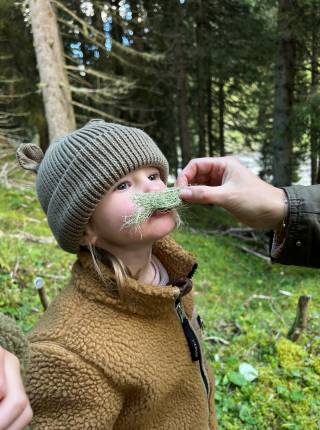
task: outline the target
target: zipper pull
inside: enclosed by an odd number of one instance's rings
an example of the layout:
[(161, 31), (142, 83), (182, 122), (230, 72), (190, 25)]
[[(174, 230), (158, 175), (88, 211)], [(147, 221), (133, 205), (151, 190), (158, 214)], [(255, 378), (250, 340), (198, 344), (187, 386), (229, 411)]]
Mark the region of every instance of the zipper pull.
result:
[(186, 320), (186, 315), (182, 306), (180, 300), (177, 300), (176, 303), (176, 309), (181, 322), (182, 324), (185, 318)]
[(181, 322), (184, 333), (187, 340), (188, 345), (191, 355), (192, 361), (199, 361), (201, 352), (200, 351), (200, 346), (196, 337), (191, 327), (188, 319), (183, 308), (181, 303), (179, 299), (178, 298), (175, 305), (177, 313)]
[[(178, 297), (181, 297), (189, 293), (193, 287), (192, 280), (187, 277), (188, 278), (184, 278), (182, 277), (180, 278), (176, 278), (171, 281), (171, 284), (178, 287), (180, 291), (180, 296)], [(169, 281), (167, 285), (170, 285), (170, 281)]]

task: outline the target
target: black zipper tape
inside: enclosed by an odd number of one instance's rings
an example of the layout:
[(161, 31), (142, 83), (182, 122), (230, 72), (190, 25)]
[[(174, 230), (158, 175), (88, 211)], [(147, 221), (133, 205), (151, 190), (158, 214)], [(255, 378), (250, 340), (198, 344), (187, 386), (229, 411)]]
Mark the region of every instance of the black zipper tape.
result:
[(209, 394), (209, 385), (203, 367), (201, 357), (201, 351), (199, 342), (197, 338), (183, 309), (180, 299), (177, 299), (175, 303), (176, 310), (180, 319), (185, 336), (187, 341), (191, 356), (193, 362), (199, 361), (200, 373), (206, 389), (207, 395)]
[(180, 319), (185, 336), (187, 340), (188, 345), (191, 355), (192, 361), (198, 361), (200, 357), (200, 346), (198, 341), (191, 327), (188, 319), (186, 316), (181, 303), (180, 299), (177, 299), (175, 303), (176, 310)]
[(207, 397), (209, 394), (209, 384), (206, 376), (203, 369), (201, 359), (200, 357), (200, 370), (201, 374), (205, 387), (207, 393)]
[[(206, 391), (208, 397), (209, 394), (209, 384), (206, 376), (204, 371), (201, 356), (201, 350), (199, 342), (196, 336), (184, 311), (180, 298), (175, 301), (175, 307), (179, 317), (187, 341), (191, 356), (192, 361), (199, 361), (200, 372)], [(187, 278), (191, 279), (197, 269), (198, 265), (199, 264), (195, 263), (192, 268), (190, 272), (188, 273)], [(199, 315), (198, 318), (199, 325), (203, 327), (203, 322)]]
[(198, 267), (198, 265), (199, 264), (195, 263), (192, 268), (190, 272), (188, 273), (187, 278), (191, 279), (193, 276)]
[(200, 347), (197, 339), (194, 334), (193, 330), (191, 329), (190, 324), (187, 318), (183, 318), (182, 325), (188, 344), (191, 355), (192, 361), (198, 361), (200, 358)]

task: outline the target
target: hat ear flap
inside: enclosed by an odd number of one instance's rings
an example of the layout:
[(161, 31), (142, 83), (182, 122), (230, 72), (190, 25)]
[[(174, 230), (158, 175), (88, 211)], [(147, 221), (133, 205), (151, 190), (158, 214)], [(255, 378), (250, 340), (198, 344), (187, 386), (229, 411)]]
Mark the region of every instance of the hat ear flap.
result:
[(31, 144), (27, 143), (28, 144), (21, 144), (18, 148), (16, 152), (17, 161), (22, 168), (26, 170), (30, 170), (36, 173), (44, 156), (43, 152), (39, 146), (35, 144)]

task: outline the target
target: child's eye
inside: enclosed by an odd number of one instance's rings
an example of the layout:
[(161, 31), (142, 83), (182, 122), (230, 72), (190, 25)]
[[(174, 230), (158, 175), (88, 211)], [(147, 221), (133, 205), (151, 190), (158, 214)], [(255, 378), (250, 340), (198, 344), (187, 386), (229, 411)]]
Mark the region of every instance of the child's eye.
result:
[(158, 173), (154, 173), (150, 175), (149, 174), (149, 178), (152, 182), (153, 181), (157, 179), (160, 178), (160, 174)]
[(118, 190), (124, 190), (128, 188), (129, 187), (129, 183), (127, 182), (123, 182), (121, 183), (118, 185), (117, 185), (115, 189)]

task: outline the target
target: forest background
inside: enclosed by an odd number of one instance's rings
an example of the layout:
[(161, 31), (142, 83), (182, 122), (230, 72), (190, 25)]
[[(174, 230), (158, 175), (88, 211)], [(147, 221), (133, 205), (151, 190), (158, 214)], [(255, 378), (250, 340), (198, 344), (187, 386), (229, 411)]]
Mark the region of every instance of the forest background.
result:
[[(277, 186), (289, 185), (299, 180), (299, 166), (304, 163), (310, 165), (309, 183), (320, 183), (320, 109), (319, 100), (320, 0), (170, 0), (115, 0), (103, 1), (63, 0), (19, 2), (0, 0), (0, 240), (0, 305), (2, 311), (14, 317), (27, 333), (47, 305), (32, 286), (44, 286), (50, 301), (64, 285), (74, 258), (66, 255), (56, 246), (36, 198), (33, 174), (17, 170), (14, 153), (18, 143), (34, 141), (45, 151), (53, 139), (96, 117), (142, 128), (152, 136), (169, 159), (172, 177), (193, 157), (211, 156), (244, 153), (258, 155), (258, 175)], [(205, 335), (207, 354), (216, 375), (217, 391), (216, 400), (221, 429), (320, 429), (320, 378), (319, 293), (317, 271), (269, 265), (265, 234), (243, 228), (219, 209), (210, 207), (195, 207), (184, 210), (185, 226), (174, 235), (184, 246), (197, 254), (201, 270), (195, 278), (198, 305), (206, 322)], [(288, 339), (288, 332), (295, 318), (297, 301), (303, 295), (311, 298), (308, 314), (308, 325), (297, 339)]]

